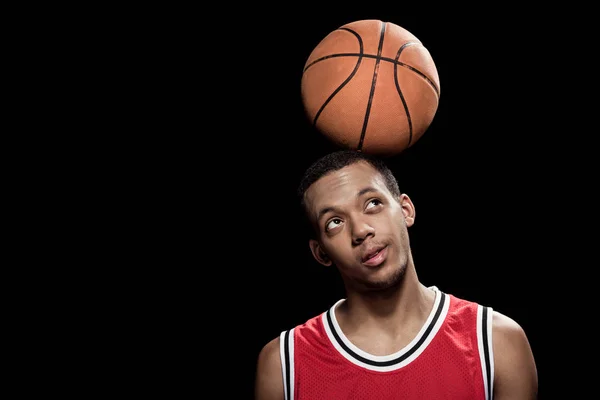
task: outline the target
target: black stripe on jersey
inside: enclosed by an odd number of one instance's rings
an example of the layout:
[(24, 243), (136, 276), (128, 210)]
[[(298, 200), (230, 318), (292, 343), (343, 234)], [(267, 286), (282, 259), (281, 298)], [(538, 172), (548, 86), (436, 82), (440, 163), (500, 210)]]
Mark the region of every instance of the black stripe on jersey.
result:
[(285, 374), (285, 381), (284, 383), (286, 386), (287, 399), (291, 399), (291, 381), (293, 377), (291, 376), (290, 365), (291, 360), (290, 357), (289, 340), (290, 332), (289, 330), (284, 333), (284, 349), (285, 369), (286, 373)]
[(491, 375), (490, 352), (488, 341), (489, 337), (487, 320), (488, 322), (488, 315), (489, 307), (483, 307), (482, 314), (482, 322), (481, 320), (482, 328), (482, 337), (484, 353), (485, 370), (486, 378), (488, 383), (487, 388), (488, 392), (486, 397), (491, 400), (492, 398), (492, 384), (491, 386), (492, 379)]
[(390, 366), (401, 362), (418, 350), (419, 348), (428, 337), (433, 328), (436, 324), (444, 307), (446, 300), (446, 295), (440, 292), (441, 298), (433, 318), (426, 330), (417, 343), (405, 353), (398, 357), (398, 358), (386, 361), (376, 361), (365, 358), (351, 350), (340, 338), (334, 326), (331, 315), (332, 309), (327, 310), (327, 319), (330, 330), (338, 343), (348, 354), (366, 364), (374, 366)]

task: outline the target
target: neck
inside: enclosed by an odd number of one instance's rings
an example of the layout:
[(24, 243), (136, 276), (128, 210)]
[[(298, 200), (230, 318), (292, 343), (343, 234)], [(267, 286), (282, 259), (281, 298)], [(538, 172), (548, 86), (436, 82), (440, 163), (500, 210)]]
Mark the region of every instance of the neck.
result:
[(413, 268), (408, 268), (404, 277), (397, 286), (388, 290), (374, 293), (365, 293), (353, 291), (348, 291), (346, 300), (336, 309), (336, 317), (343, 331), (349, 334), (360, 331), (380, 331), (395, 335), (408, 328), (421, 326), (428, 317), (434, 302), (435, 293), (419, 281)]

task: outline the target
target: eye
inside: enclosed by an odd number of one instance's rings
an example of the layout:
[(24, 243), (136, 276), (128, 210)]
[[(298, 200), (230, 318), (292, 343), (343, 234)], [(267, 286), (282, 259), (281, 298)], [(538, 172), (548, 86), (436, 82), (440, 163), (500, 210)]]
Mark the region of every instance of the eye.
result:
[(338, 218), (333, 218), (335, 219), (332, 219), (326, 223), (325, 228), (326, 231), (331, 231), (331, 230), (336, 228), (342, 224), (342, 220)]
[(367, 205), (366, 209), (368, 210), (378, 206), (382, 204), (382, 202), (378, 199), (371, 199), (367, 204)]

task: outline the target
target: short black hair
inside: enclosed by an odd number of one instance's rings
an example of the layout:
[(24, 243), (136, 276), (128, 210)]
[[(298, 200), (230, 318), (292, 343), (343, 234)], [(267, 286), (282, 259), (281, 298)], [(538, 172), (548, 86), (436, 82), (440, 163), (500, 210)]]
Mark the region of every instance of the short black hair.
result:
[(366, 162), (376, 169), (383, 177), (387, 188), (394, 196), (399, 197), (401, 193), (397, 179), (388, 165), (383, 159), (371, 154), (362, 152), (355, 150), (338, 150), (326, 154), (315, 161), (305, 170), (297, 189), (297, 193), (303, 213), (306, 214), (306, 206), (304, 196), (307, 189), (315, 182), (328, 173), (339, 170), (345, 167), (361, 161)]

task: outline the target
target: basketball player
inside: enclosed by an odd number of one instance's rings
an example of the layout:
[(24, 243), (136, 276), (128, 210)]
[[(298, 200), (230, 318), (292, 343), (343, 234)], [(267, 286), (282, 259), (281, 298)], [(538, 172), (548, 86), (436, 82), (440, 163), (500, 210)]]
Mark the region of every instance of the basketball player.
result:
[(326, 266), (335, 266), (341, 275), (347, 295), (321, 314), (292, 329), (286, 330), (265, 345), (258, 356), (255, 387), (256, 400), (407, 399), (529, 400), (537, 398), (537, 369), (527, 336), (521, 326), (512, 319), (487, 306), (458, 298), (435, 287), (427, 287), (419, 281), (411, 253), (408, 230), (415, 222), (415, 207), (408, 195), (400, 192), (396, 179), (382, 161), (360, 152), (342, 150), (326, 155), (308, 169), (300, 186), (302, 203), (315, 234), (308, 242), (316, 261)]

